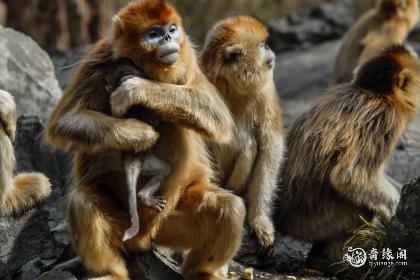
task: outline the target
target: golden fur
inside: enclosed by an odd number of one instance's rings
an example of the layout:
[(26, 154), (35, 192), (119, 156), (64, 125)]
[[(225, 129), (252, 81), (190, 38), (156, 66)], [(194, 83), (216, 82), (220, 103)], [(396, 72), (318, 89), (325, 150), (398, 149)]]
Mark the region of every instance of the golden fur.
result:
[(407, 124), (415, 115), (419, 104), (417, 58), (404, 48), (397, 46), (389, 49), (361, 66), (352, 83), (337, 86), (313, 108), (294, 123), (288, 135), (288, 148), (287, 157), (282, 175), (282, 190), (280, 206), (282, 214), (278, 219), (282, 232), (323, 245), (323, 255), (333, 261), (343, 258), (342, 246), (349, 232), (362, 224), (361, 215), (368, 221), (374, 216), (380, 216), (389, 221), (395, 211), (400, 197), (398, 189), (385, 177), (385, 169), (398, 140)]
[(274, 230), (271, 214), (271, 208), (275, 190), (277, 186), (277, 178), (283, 154), (284, 142), (284, 134), (282, 126), (279, 103), (273, 79), (274, 54), (264, 44), (268, 37), (267, 29), (261, 22), (251, 17), (239, 16), (226, 19), (216, 24), (214, 28), (209, 32), (201, 57), (204, 71), (220, 92), (231, 112), (235, 123), (233, 140), (225, 144), (209, 143), (212, 155), (220, 172), (219, 179), (224, 187), (246, 196), (248, 204), (248, 221), (251, 231), (255, 232), (260, 243), (265, 247), (272, 246), (274, 239)]
[(30, 208), (51, 194), (51, 185), (48, 179), (43, 174), (35, 173), (22, 173), (13, 178), (13, 173), (15, 168), (16, 162), (12, 143), (14, 142), (16, 130), (16, 106), (11, 94), (5, 91), (0, 90), (0, 119), (1, 123), (0, 130), (0, 216), (9, 216), (13, 214), (18, 214)]
[(363, 64), (371, 58), (380, 54), (385, 47), (395, 44), (402, 44), (406, 39), (408, 34), (414, 27), (418, 21), (419, 13), (418, 0), (379, 0), (375, 8), (368, 11), (357, 21), (344, 37), (342, 46), (338, 55), (333, 73), (333, 78), (336, 83), (350, 82), (354, 69), (358, 66)]
[[(211, 184), (213, 174), (202, 135), (216, 141), (228, 141), (233, 120), (217, 91), (207, 80), (198, 66), (195, 53), (187, 36), (183, 34), (180, 60), (170, 66), (151, 61), (154, 50), (143, 44), (139, 37), (151, 24), (175, 22), (182, 31), (182, 22), (174, 8), (163, 1), (133, 1), (120, 11), (114, 23), (114, 36), (98, 42), (79, 69), (50, 118), (47, 131), (50, 141), (60, 147), (75, 150), (74, 174), (73, 178), (75, 186), (70, 195), (68, 214), (70, 229), (74, 244), (90, 272), (106, 279), (129, 279), (128, 273), (121, 251), (125, 250), (134, 251), (149, 248), (152, 243), (186, 251), (182, 269), (185, 279), (225, 279), (220, 274), (221, 269), (227, 264), (240, 245), (244, 215), (244, 205), (240, 198)], [(126, 242), (122, 242), (123, 231), (129, 226), (125, 177), (121, 169), (121, 151), (143, 151), (148, 149), (171, 164), (173, 170), (162, 186), (160, 191), (168, 203), (161, 213), (140, 203), (138, 207), (141, 224), (139, 235)], [(105, 71), (107, 63), (124, 55), (133, 60), (152, 80), (133, 78), (126, 81), (111, 96), (105, 89)], [(135, 104), (140, 104), (156, 112), (163, 121), (159, 127), (159, 134), (150, 126), (136, 119), (119, 119), (111, 115), (123, 116)], [(141, 179), (138, 188), (144, 183)]]

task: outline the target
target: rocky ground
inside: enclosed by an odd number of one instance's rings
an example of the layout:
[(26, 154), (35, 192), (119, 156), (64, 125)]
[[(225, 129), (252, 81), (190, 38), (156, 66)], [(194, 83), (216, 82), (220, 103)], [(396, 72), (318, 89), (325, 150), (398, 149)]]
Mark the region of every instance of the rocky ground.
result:
[[(16, 98), (19, 112), (18, 131), (15, 147), (18, 163), (16, 172), (38, 170), (51, 178), (54, 188), (52, 196), (37, 208), (20, 217), (6, 219), (0, 217), (0, 279), (10, 280), (15, 279), (19, 280), (40, 279), (45, 280), (60, 279), (67, 280), (85, 278), (84, 271), (72, 248), (67, 232), (65, 217), (66, 192), (69, 185), (69, 173), (71, 166), (71, 156), (54, 149), (45, 143), (43, 133), (46, 118), (52, 106), (60, 96), (60, 88), (66, 85), (74, 67), (88, 49), (72, 50), (64, 55), (49, 57), (31, 39), (15, 31), (0, 27), (0, 88), (11, 91)], [(271, 22), (272, 45), (278, 54), (275, 77), (283, 111), (283, 118), (286, 128), (321, 97), (331, 85), (331, 74), (333, 63), (341, 42), (341, 37), (354, 20), (350, 0), (327, 4)], [(303, 269), (310, 245), (286, 236), (278, 236), (273, 251), (273, 258), (268, 258), (261, 252), (253, 239), (246, 235), (242, 247), (230, 269), (231, 279), (242, 279), (244, 267), (254, 267), (255, 279), (323, 279), (321, 274)], [(403, 184), (420, 175), (420, 114), (406, 131), (391, 162), (388, 173)], [(133, 279), (162, 280), (182, 279), (177, 273), (179, 257), (164, 249), (157, 248), (153, 252), (145, 253), (128, 259)], [(411, 240), (410, 246), (417, 249), (416, 236), (420, 222), (417, 197), (420, 186), (418, 182), (408, 186), (404, 192), (404, 199), (393, 222), (393, 234), (389, 234), (395, 240)], [(415, 32), (412, 38), (414, 46), (420, 51), (420, 46), (415, 43)], [(418, 270), (418, 263), (414, 262), (411, 267)]]

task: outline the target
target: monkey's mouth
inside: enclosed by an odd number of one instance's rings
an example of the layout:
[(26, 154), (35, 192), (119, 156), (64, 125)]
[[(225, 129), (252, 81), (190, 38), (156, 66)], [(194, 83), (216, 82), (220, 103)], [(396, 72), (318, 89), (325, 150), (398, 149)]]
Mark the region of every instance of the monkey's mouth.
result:
[(270, 59), (272, 60), (267, 61), (267, 66), (268, 66), (270, 70), (274, 68), (275, 64), (275, 59)]
[(171, 52), (164, 54), (160, 55), (159, 58), (162, 62), (169, 64), (173, 64), (174, 63), (178, 60), (179, 56), (179, 52), (177, 51), (173, 51), (175, 52)]

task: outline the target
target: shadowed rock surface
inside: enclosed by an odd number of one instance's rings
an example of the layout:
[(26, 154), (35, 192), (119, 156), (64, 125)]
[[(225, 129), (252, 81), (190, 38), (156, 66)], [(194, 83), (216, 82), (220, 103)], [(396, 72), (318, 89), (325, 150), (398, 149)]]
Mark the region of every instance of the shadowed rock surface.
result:
[(389, 242), (394, 249), (402, 248), (407, 249), (408, 268), (417, 273), (420, 278), (420, 202), (420, 177), (408, 184), (403, 188), (401, 200), (396, 213), (392, 220), (388, 230), (388, 236)]

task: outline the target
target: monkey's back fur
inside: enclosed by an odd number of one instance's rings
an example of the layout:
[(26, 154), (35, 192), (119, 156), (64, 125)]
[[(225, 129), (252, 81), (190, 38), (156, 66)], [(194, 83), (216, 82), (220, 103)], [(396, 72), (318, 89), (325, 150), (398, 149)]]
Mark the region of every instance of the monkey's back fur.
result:
[(281, 174), (280, 213), (278, 220), (281, 231), (309, 241), (323, 242), (327, 249), (324, 253), (331, 259), (341, 259), (343, 243), (350, 231), (356, 229), (362, 222), (361, 217), (369, 220), (375, 215), (386, 213), (385, 218), (389, 219), (396, 207), (399, 197), (398, 191), (385, 177), (385, 168), (398, 140), (407, 124), (416, 114), (419, 100), (417, 95), (416, 58), (403, 47), (398, 46), (391, 48), (382, 55), (367, 62), (357, 73), (352, 83), (336, 86), (315, 106), (296, 121), (289, 131), (287, 141), (288, 146), (286, 160)]

